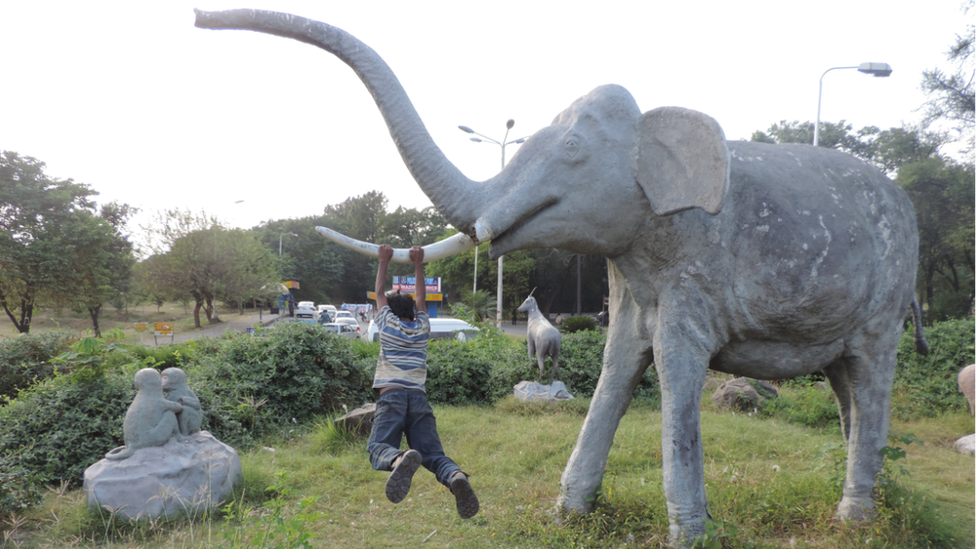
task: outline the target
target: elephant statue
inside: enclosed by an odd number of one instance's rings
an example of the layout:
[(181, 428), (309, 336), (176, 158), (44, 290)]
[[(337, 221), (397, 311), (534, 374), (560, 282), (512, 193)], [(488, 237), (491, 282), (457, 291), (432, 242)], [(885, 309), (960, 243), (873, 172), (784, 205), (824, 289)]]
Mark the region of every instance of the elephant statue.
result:
[[(448, 222), (476, 242), (490, 241), (491, 259), (520, 249), (553, 248), (608, 258), (611, 315), (602, 372), (585, 420), (561, 478), (559, 505), (566, 510), (588, 512), (601, 482), (614, 434), (647, 367), (654, 361), (662, 393), (663, 487), (667, 502), (671, 545), (684, 546), (703, 533), (708, 518), (699, 407), (707, 369), (765, 380), (802, 376), (822, 370), (834, 391), (849, 452), (843, 494), (836, 513), (841, 520), (863, 520), (873, 516), (872, 492), (888, 430), (890, 393), (903, 317), (913, 300), (918, 242), (915, 214), (906, 193), (874, 168), (844, 153), (812, 146), (727, 142), (719, 123), (702, 113), (672, 106), (642, 113), (630, 93), (618, 85), (600, 86), (577, 100), (526, 141), (501, 173), (482, 183), (466, 178), (434, 143), (394, 73), (375, 51), (341, 29), (291, 15), (251, 10), (197, 12), (196, 27), (253, 30), (302, 41), (332, 53), (352, 68), (372, 95), (412, 176)], [(923, 341), (916, 321), (916, 343)]]

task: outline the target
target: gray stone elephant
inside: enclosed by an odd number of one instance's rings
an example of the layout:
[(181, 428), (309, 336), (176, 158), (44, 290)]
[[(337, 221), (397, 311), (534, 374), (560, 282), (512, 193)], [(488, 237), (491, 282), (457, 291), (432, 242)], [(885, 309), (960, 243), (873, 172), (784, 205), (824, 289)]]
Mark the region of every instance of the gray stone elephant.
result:
[(331, 52), (350, 66), (370, 91), (410, 172), (441, 214), (455, 227), (477, 241), (491, 240), (491, 258), (522, 249), (549, 247), (608, 258), (611, 317), (602, 373), (577, 442), (561, 477), (560, 507), (581, 512), (589, 511), (602, 478), (615, 431), (646, 368), (654, 361), (662, 391), (663, 480), (673, 545), (685, 545), (703, 532), (707, 513), (699, 407), (707, 369), (762, 379), (780, 379), (824, 371), (836, 395), (849, 450), (846, 481), (836, 515), (842, 519), (863, 519), (872, 515), (872, 490), (883, 459), (878, 451), (886, 444), (891, 386), (902, 319), (913, 298), (918, 242), (914, 210), (905, 193), (876, 170), (846, 154), (809, 146), (727, 142), (719, 125), (707, 115), (680, 108), (659, 108), (642, 114), (630, 93), (616, 85), (602, 86), (581, 97), (530, 138), (498, 175), (481, 183), (465, 177), (437, 148), (392, 71), (373, 50), (339, 28), (289, 15), (240, 10), (217, 13), (197, 12), (198, 28), (255, 30), (299, 40)]

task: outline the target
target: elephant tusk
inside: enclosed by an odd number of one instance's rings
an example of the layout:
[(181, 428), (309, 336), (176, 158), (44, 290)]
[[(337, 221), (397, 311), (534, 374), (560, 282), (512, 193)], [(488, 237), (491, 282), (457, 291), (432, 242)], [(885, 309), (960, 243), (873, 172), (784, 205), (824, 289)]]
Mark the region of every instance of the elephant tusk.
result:
[[(463, 233), (459, 233), (440, 241), (423, 247), (424, 253), (424, 262), (427, 263), (455, 255), (475, 247), (475, 243), (470, 237)], [(334, 243), (359, 253), (375, 258), (379, 257), (379, 245), (369, 243), (354, 239), (325, 227), (317, 226), (315, 230)], [(390, 261), (398, 263), (412, 263), (409, 257), (409, 249), (402, 249), (396, 248)]]

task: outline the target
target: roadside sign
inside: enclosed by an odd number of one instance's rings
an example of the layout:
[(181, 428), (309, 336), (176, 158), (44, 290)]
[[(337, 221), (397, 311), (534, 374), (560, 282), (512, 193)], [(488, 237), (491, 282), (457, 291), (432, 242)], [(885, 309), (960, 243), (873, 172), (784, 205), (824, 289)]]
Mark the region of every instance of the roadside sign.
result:
[(140, 332), (138, 333), (146, 332), (148, 329), (148, 323), (146, 322), (138, 322), (136, 323), (135, 324), (135, 331)]
[(154, 335), (173, 335), (173, 323), (158, 322), (154, 324)]

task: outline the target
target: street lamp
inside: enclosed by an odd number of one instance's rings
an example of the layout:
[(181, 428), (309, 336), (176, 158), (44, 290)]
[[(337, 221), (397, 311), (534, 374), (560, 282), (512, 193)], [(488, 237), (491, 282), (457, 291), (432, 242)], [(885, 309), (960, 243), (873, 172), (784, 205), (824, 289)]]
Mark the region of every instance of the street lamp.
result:
[[(479, 133), (467, 126), (459, 125), (458, 128), (466, 133), (475, 135), (480, 137), (471, 137), (470, 140), (476, 142), (489, 142), (500, 146), (501, 150), (501, 168), (504, 169), (505, 165), (505, 146), (512, 144), (519, 144), (524, 143), (527, 137), (519, 138), (511, 141), (507, 141), (508, 135), (515, 123), (513, 119), (509, 119), (506, 124), (506, 130), (505, 135), (501, 141), (499, 141)], [(496, 319), (496, 328), (500, 329), (502, 320), (503, 263), (503, 257), (499, 257), (498, 264), (497, 298)], [(475, 271), (474, 292), (477, 288), (477, 269), (478, 249), (476, 246), (475, 263)]]
[(860, 72), (878, 77), (888, 77), (892, 71), (892, 67), (886, 63), (875, 63), (868, 62), (862, 63), (858, 66), (836, 67), (828, 69), (821, 75), (819, 88), (817, 116), (815, 126), (813, 145), (817, 146), (819, 142), (819, 134), (823, 78), (827, 73), (833, 70), (844, 69), (856, 69)]
[(298, 237), (298, 235), (294, 233), (284, 233), (280, 235), (279, 240), (279, 256), (283, 255), (282, 254), (282, 242), (283, 236), (289, 235), (294, 237)]

